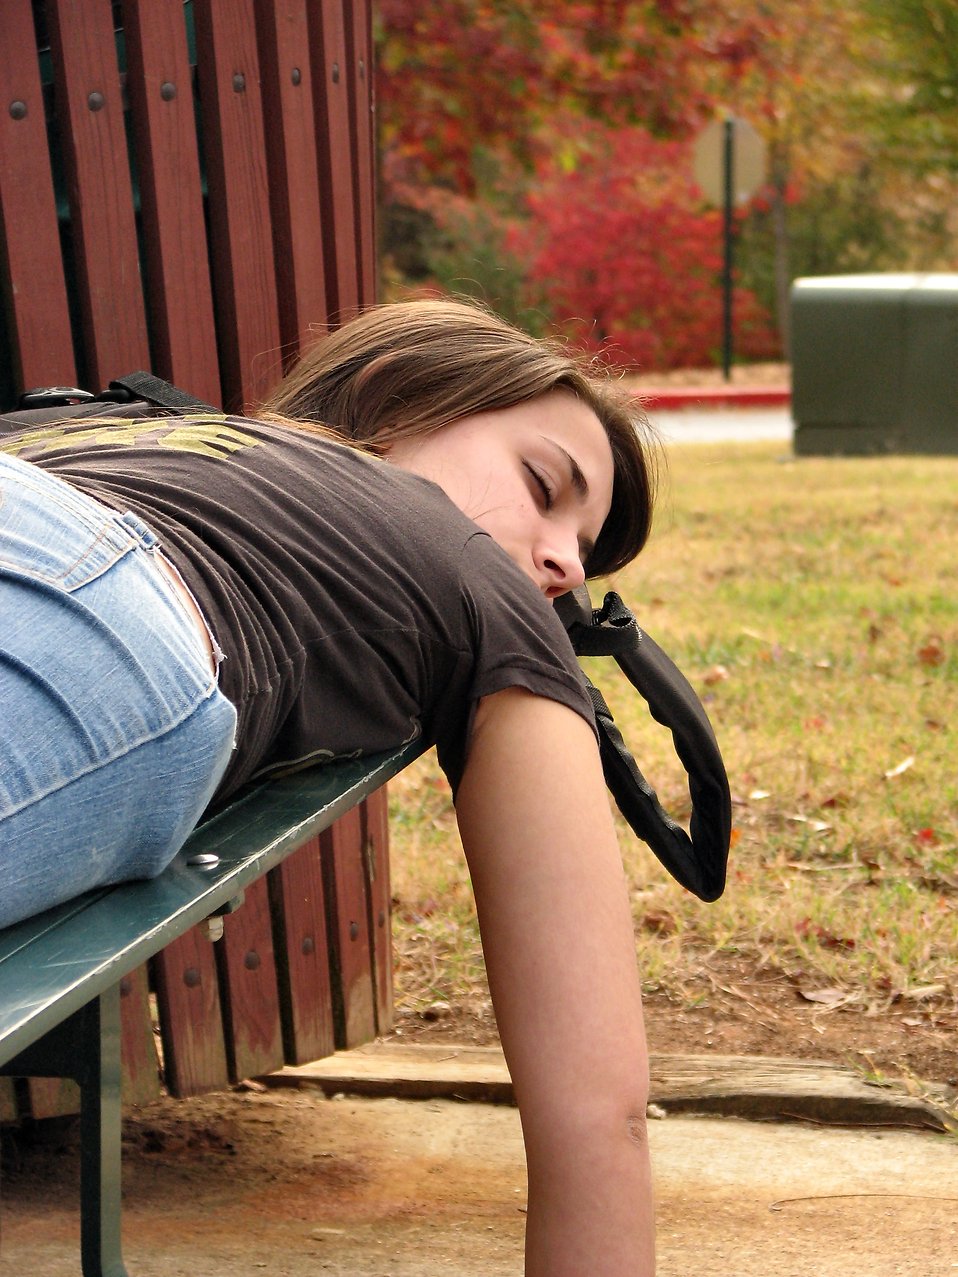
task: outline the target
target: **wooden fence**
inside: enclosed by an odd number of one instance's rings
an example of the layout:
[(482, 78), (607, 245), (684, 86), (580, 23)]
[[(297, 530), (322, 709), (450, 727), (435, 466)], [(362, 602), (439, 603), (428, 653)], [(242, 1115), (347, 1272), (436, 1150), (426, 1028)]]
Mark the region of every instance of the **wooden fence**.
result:
[[(59, 383), (97, 391), (131, 369), (149, 369), (207, 401), (234, 411), (253, 406), (306, 342), (375, 300), (374, 139), (370, 0), (2, 0), (0, 27), (0, 409), (12, 407), (23, 389)], [(392, 1020), (386, 801), (381, 793), (294, 855), (225, 919), (221, 941), (199, 927), (124, 982), (124, 1046), (127, 1096), (142, 1101), (160, 1090), (155, 1023), (159, 1023), (163, 1082), (175, 1096), (192, 1094), (367, 1040)], [(24, 1079), (0, 1095), (0, 1116), (70, 1111), (72, 1084)]]

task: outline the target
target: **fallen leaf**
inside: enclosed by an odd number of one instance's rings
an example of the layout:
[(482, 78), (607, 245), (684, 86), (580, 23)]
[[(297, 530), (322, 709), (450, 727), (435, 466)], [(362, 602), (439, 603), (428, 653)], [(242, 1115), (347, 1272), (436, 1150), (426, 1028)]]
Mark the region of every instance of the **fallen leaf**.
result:
[(893, 768), (884, 772), (885, 779), (891, 779), (900, 776), (913, 766), (915, 762), (915, 756), (908, 756)]
[(677, 922), (675, 916), (666, 909), (650, 911), (643, 915), (641, 922), (644, 929), (653, 933), (663, 935), (673, 935), (677, 929)]
[(939, 666), (945, 661), (945, 651), (940, 639), (931, 639), (922, 647), (917, 652), (919, 662), (923, 665), (930, 666)]
[(811, 818), (798, 814), (794, 814), (787, 817), (790, 822), (806, 825), (815, 832), (823, 833), (831, 830), (832, 826), (826, 822)]
[(850, 799), (847, 793), (841, 791), (821, 801), (820, 806), (826, 809), (831, 809), (842, 808), (848, 805)]
[(724, 665), (716, 664), (706, 671), (702, 679), (706, 685), (711, 686), (729, 679), (730, 675), (728, 670)]
[(801, 997), (808, 1001), (831, 1006), (836, 1006), (849, 999), (849, 995), (841, 988), (826, 988), (824, 989), (810, 990), (800, 989), (799, 992)]

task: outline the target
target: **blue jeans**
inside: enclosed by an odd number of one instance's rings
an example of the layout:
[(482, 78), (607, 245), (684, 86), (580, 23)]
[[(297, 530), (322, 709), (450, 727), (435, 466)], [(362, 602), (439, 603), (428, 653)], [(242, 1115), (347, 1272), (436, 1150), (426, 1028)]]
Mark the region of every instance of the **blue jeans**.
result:
[(156, 564), (157, 539), (134, 514), (119, 514), (36, 466), (0, 453), (0, 926), (5, 926), (97, 886), (157, 875), (174, 856), (209, 803), (230, 759), (236, 723), (235, 709), (220, 692), (196, 623)]

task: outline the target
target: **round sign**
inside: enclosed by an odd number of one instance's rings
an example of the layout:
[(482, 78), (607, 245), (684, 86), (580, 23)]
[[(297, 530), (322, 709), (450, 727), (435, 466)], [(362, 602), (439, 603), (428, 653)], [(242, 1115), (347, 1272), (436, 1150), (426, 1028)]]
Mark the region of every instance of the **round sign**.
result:
[(732, 191), (733, 203), (740, 204), (748, 200), (763, 183), (766, 176), (766, 149), (764, 140), (747, 120), (731, 116), (729, 120), (717, 119), (706, 125), (695, 140), (693, 151), (693, 170), (694, 176), (707, 200), (721, 207), (725, 202), (725, 166), (726, 124), (732, 125)]

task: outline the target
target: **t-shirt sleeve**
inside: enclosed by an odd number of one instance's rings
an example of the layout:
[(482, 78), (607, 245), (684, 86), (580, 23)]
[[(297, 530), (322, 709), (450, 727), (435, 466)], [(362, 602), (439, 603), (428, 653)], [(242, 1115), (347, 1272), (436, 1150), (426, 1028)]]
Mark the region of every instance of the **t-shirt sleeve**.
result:
[(439, 762), (456, 792), (465, 766), (473, 719), (480, 699), (510, 687), (519, 687), (567, 706), (582, 716), (595, 733), (595, 718), (585, 679), (565, 630), (550, 603), (502, 549), (484, 533), (476, 533), (464, 546), (461, 569), (460, 596), (467, 641), (474, 654), (465, 723), (459, 706), (458, 731), (448, 733), (440, 721), (435, 732)]

